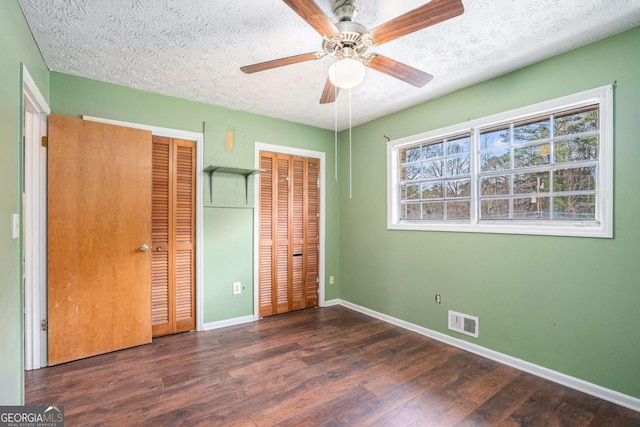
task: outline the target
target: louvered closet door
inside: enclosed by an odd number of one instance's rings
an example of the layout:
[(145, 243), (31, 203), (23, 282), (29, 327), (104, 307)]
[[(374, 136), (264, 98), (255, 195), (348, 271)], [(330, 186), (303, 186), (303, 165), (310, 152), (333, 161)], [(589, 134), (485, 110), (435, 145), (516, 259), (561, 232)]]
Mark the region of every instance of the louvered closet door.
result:
[(312, 307), (318, 305), (319, 252), (320, 216), (319, 165), (319, 160), (315, 159), (306, 159), (306, 177), (307, 191), (305, 199), (306, 205), (305, 211), (307, 215), (306, 222), (305, 242), (306, 246), (305, 281), (305, 307)]
[(260, 160), (260, 166), (265, 172), (259, 175), (259, 186), (260, 190), (259, 205), (259, 270), (258, 274), (259, 290), (259, 317), (275, 314), (275, 305), (273, 287), (274, 282), (273, 278), (274, 274), (274, 241), (273, 236), (275, 228), (274, 223), (276, 218), (274, 214), (274, 171), (275, 155), (272, 153), (261, 153)]
[(318, 305), (318, 292), (319, 222), (318, 160), (280, 154), (263, 152), (260, 156), (260, 168), (266, 171), (260, 175), (259, 238), (259, 316), (265, 316), (283, 313)]
[(195, 142), (154, 136), (153, 143), (152, 236), (152, 318), (153, 336), (157, 336), (191, 330), (195, 327)]

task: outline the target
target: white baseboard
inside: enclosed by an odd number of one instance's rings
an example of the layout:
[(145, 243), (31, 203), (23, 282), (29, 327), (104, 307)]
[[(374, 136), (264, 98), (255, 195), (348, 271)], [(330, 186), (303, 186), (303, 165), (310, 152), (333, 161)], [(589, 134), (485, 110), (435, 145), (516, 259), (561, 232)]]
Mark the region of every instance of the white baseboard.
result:
[(341, 305), (341, 300), (339, 299), (333, 299), (331, 300), (326, 300), (322, 305), (322, 307), (328, 307), (332, 306)]
[(420, 334), (476, 354), (523, 371), (616, 404), (636, 411), (640, 412), (640, 399), (556, 371), (477, 345), (397, 318), (357, 305), (345, 300), (338, 299), (325, 302), (325, 306), (334, 305), (340, 305), (386, 322)]
[(207, 331), (215, 329), (247, 323), (253, 322), (255, 319), (253, 315), (245, 316), (223, 320), (214, 322), (206, 323), (203, 326), (203, 330)]

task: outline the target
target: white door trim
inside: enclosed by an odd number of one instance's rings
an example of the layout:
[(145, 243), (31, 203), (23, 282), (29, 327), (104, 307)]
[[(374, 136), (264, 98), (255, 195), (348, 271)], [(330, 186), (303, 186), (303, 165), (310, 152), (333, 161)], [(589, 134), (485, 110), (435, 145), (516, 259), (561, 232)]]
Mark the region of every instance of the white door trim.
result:
[(152, 135), (188, 140), (196, 142), (196, 331), (204, 331), (204, 324), (203, 320), (204, 316), (203, 265), (203, 170), (203, 162), (204, 140), (203, 133), (192, 132), (155, 126), (141, 124), (83, 115), (83, 120), (151, 131)]
[[(325, 190), (326, 186), (326, 163), (325, 161), (326, 153), (304, 149), (256, 142), (255, 145), (255, 168), (259, 169), (260, 163), (260, 159), (259, 152), (265, 151), (290, 155), (319, 159), (320, 163), (320, 227), (319, 244), (320, 248), (319, 253), (319, 294), (318, 305), (322, 307), (325, 306), (325, 247), (326, 198)], [(254, 278), (254, 320), (259, 318), (259, 236), (259, 178), (254, 180)]]
[(41, 144), (41, 138), (47, 135), (47, 116), (50, 112), (49, 106), (29, 72), (26, 66), (22, 63), (22, 111), (23, 161), (22, 206), (23, 277), (24, 295), (24, 367), (28, 370), (37, 369), (47, 366), (47, 331), (41, 329), (41, 321), (47, 318), (47, 248), (46, 244), (47, 228), (46, 210), (47, 206), (47, 151)]

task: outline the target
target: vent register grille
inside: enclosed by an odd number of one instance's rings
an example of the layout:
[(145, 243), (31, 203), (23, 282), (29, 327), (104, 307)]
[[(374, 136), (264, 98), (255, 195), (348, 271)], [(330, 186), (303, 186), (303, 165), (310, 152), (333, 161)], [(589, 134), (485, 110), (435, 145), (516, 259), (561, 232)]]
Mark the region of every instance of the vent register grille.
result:
[(479, 321), (478, 317), (473, 316), (449, 310), (448, 313), (448, 329), (467, 335), (478, 338), (479, 334)]

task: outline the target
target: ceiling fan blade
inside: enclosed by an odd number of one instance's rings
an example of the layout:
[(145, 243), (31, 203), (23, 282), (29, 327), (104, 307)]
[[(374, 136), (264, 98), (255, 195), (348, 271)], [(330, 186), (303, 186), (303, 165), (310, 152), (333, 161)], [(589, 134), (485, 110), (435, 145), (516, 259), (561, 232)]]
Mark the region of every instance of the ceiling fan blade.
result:
[(245, 73), (249, 74), (284, 66), (318, 59), (324, 56), (324, 53), (312, 52), (283, 58), (263, 62), (241, 67), (240, 70)]
[(462, 14), (465, 10), (461, 0), (432, 0), (432, 1), (411, 11), (397, 17), (375, 28), (370, 32), (372, 40), (375, 44), (382, 44), (414, 32), (442, 22)]
[(327, 15), (317, 5), (313, 0), (283, 0), (284, 2), (318, 32), (321, 36), (326, 37), (336, 36), (340, 34), (340, 31)]
[(365, 59), (365, 64), (369, 67), (376, 70), (406, 82), (417, 87), (422, 87), (431, 81), (434, 77), (430, 74), (422, 71), (384, 56), (375, 53), (368, 55)]
[(339, 89), (332, 84), (331, 79), (327, 78), (320, 100), (320, 104), (324, 104), (331, 103), (335, 102)]

